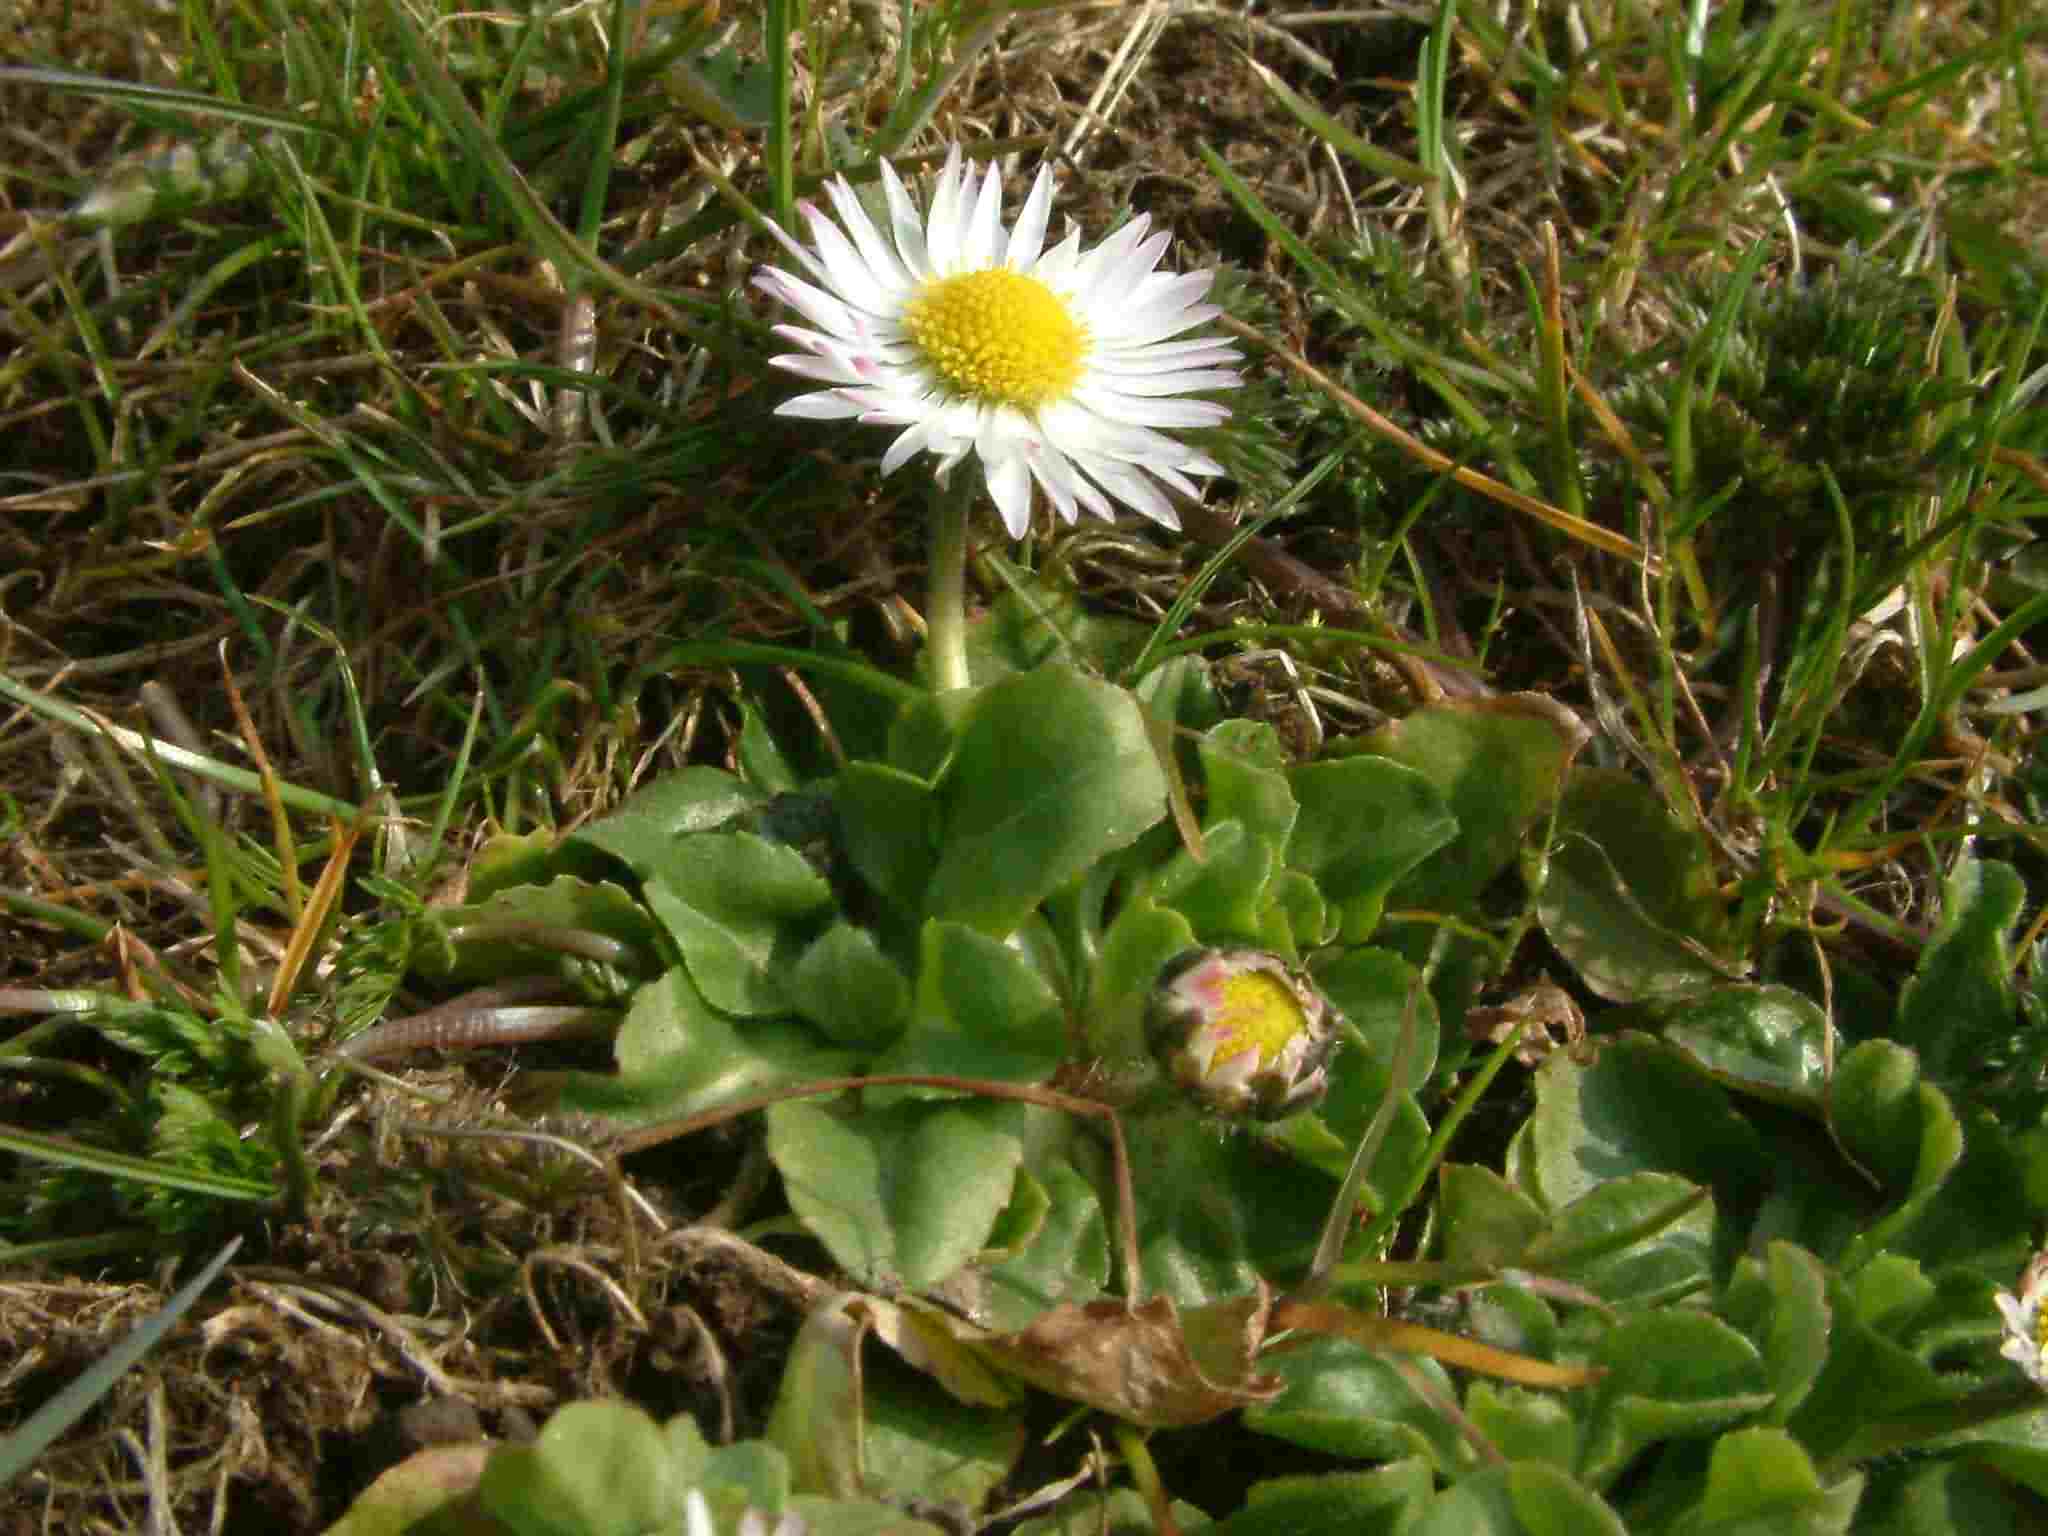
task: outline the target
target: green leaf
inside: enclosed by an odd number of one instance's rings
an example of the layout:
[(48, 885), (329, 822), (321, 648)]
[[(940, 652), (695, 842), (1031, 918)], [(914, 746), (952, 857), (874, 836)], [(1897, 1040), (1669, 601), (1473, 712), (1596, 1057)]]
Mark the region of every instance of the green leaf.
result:
[[(1391, 1361), (1360, 1345), (1341, 1339), (1318, 1338), (1263, 1359), (1288, 1385), (1273, 1403), (1246, 1407), (1242, 1414), (1245, 1427), (1307, 1448), (1356, 1459), (1383, 1461), (1419, 1458), (1440, 1475), (1461, 1467), (1470, 1453), (1434, 1406), (1421, 1397)], [(1410, 1356), (1410, 1365), (1442, 1393), (1451, 1393), (1449, 1377), (1434, 1359)]]
[(830, 928), (805, 950), (788, 976), (788, 991), (793, 1009), (838, 1044), (878, 1050), (902, 1034), (910, 1009), (911, 987), (899, 968), (882, 952), (869, 931), (841, 922)]
[(1798, 1441), (1779, 1428), (1757, 1428), (1734, 1431), (1715, 1440), (1703, 1497), (1684, 1529), (1688, 1536), (1768, 1536), (1835, 1536), (1847, 1530), (1863, 1481), (1855, 1476), (1831, 1489), (1823, 1487), (1810, 1457)]
[(926, 922), (921, 935), (919, 973), (911, 1024), (893, 1047), (872, 1065), (873, 1072), (945, 1075), (1032, 1082), (1050, 1075), (1073, 1050), (1064, 1009), (1049, 981), (1020, 951), (960, 923)]
[(850, 1073), (857, 1059), (852, 1052), (827, 1046), (811, 1028), (784, 1021), (754, 1021), (743, 1026), (708, 1006), (680, 966), (637, 991), (613, 1046), (619, 1074), (571, 1073), (560, 1076), (557, 1109), (607, 1115), (628, 1124), (686, 1116), (784, 1085)]
[(1678, 1298), (1702, 1289), (1710, 1282), (1715, 1209), (1701, 1187), (1667, 1173), (1645, 1172), (1609, 1180), (1563, 1207), (1544, 1232), (1529, 1244), (1518, 1266), (1575, 1282), (1611, 1303), (1646, 1305)]
[(1085, 1303), (1098, 1297), (1109, 1281), (1110, 1256), (1108, 1232), (1098, 1188), (1063, 1158), (1052, 1158), (1033, 1165), (1048, 1202), (1045, 1217), (1031, 1241), (1016, 1255), (988, 1266), (980, 1275), (980, 1287), (970, 1311), (975, 1322), (999, 1332), (1018, 1332), (1056, 1305)]
[(1860, 1536), (2021, 1536), (2041, 1529), (2041, 1505), (1962, 1460), (1946, 1460), (1888, 1470), (1876, 1477), (1859, 1511), (1855, 1528)]
[(1282, 868), (1268, 885), (1265, 906), (1260, 918), (1261, 936), (1260, 946), (1294, 962), (1303, 951), (1320, 946), (1336, 937), (1337, 915), (1331, 912), (1314, 880), (1298, 871)]
[(1609, 1179), (1642, 1171), (1667, 1171), (1717, 1188), (1717, 1202), (1725, 1209), (1752, 1204), (1771, 1173), (1758, 1132), (1732, 1109), (1720, 1087), (1694, 1073), (1676, 1053), (1642, 1035), (1626, 1034), (1603, 1044), (1595, 1064), (1582, 1067), (1563, 1053), (1552, 1055), (1536, 1073), (1537, 1107), (1528, 1125), (1528, 1144), (1520, 1167), (1538, 1182), (1528, 1193), (1553, 1207), (1565, 1205)]
[(486, 1465), (476, 1491), (483, 1509), (517, 1536), (632, 1536), (671, 1525), (683, 1509), (688, 1486), (679, 1477), (662, 1429), (642, 1410), (624, 1402), (594, 1401), (570, 1404), (553, 1415), (531, 1446), (498, 1446)]
[(1440, 1493), (1405, 1536), (1581, 1536), (1628, 1536), (1618, 1516), (1599, 1496), (1559, 1469), (1539, 1460), (1491, 1466), (1464, 1478)]
[(865, 1500), (847, 1501), (800, 1495), (791, 1500), (787, 1511), (805, 1522), (803, 1529), (812, 1536), (951, 1536), (951, 1530), (928, 1521), (913, 1519), (897, 1507)]
[[(1430, 705), (1357, 744), (1417, 772), (1450, 809), (1458, 834), (1398, 880), (1384, 903), (1412, 917), (1381, 937), (1415, 963), (1430, 965), (1432, 994), (1445, 1017), (1462, 1018), (1484, 980), (1505, 958), (1486, 940), (1411, 915), (1477, 919), (1479, 894), (1510, 865), (1524, 836), (1553, 807), (1570, 763), (1586, 733), (1567, 711), (1546, 701), (1519, 695), (1496, 700)], [(1462, 1039), (1444, 1042), (1445, 1056), (1463, 1058), (1470, 1046)]]
[(2047, 1207), (2035, 1182), (2042, 1176), (2032, 1138), (2015, 1137), (1989, 1110), (1974, 1107), (1964, 1118), (1963, 1158), (1939, 1188), (1939, 1197), (1921, 1207), (1910, 1228), (1892, 1240), (1895, 1250), (1941, 1266), (1963, 1266), (2003, 1284), (2020, 1271), (2038, 1247), (2035, 1234)]
[(1675, 1307), (1624, 1318), (1601, 1338), (1593, 1359), (1608, 1371), (1596, 1390), (1580, 1475), (1596, 1488), (1612, 1482), (1636, 1454), (1659, 1440), (1710, 1434), (1767, 1407), (1771, 1401), (1762, 1360), (1754, 1346), (1736, 1330), (1706, 1314)]
[(1973, 1052), (1984, 1043), (2010, 1033), (2017, 1017), (2017, 1000), (2012, 981), (2012, 957), (2007, 937), (2027, 894), (2018, 873), (2009, 865), (1966, 858), (1957, 862), (1946, 887), (1942, 923), (1902, 992), (1893, 1038), (1918, 1050), (1929, 1074), (1943, 1081), (1968, 1066)]
[[(1433, 852), (1398, 885), (1400, 905), (1459, 912), (1510, 863), (1525, 831), (1554, 806), (1571, 759), (1583, 739), (1583, 728), (1574, 731), (1556, 707), (1517, 696), (1483, 701), (1455, 701), (1428, 706), (1360, 740), (1359, 747), (1412, 770), (1447, 803), (1458, 830), (1455, 839)], [(1311, 815), (1311, 794), (1297, 784), (1305, 828)]]
[(861, 1486), (862, 1399), (859, 1389), (860, 1327), (856, 1299), (839, 1293), (809, 1310), (783, 1363), (775, 1400), (765, 1431), (766, 1440), (783, 1454), (789, 1465), (793, 1490), (799, 1494), (841, 1496), (857, 1493)]
[(1577, 1467), (1578, 1431), (1572, 1411), (1558, 1395), (1476, 1378), (1467, 1389), (1463, 1410), (1474, 1425), (1509, 1461), (1540, 1461), (1568, 1472)]
[(1015, 1411), (962, 1404), (933, 1382), (885, 1358), (869, 1362), (862, 1385), (866, 1423), (863, 1495), (895, 1505), (918, 1499), (978, 1509), (1007, 1477), (1026, 1442), (1027, 1425)]
[(1206, 796), (1203, 820), (1204, 828), (1232, 821), (1240, 822), (1253, 838), (1276, 848), (1285, 848), (1295, 828), (1299, 808), (1286, 771), (1285, 752), (1273, 727), (1262, 722), (1228, 719), (1207, 732), (1197, 745)]
[(1126, 1113), (1124, 1129), (1137, 1191), (1140, 1257), (1149, 1290), (1170, 1296), (1184, 1310), (1249, 1295), (1262, 1275), (1274, 1279), (1305, 1264), (1315, 1245), (1335, 1189), (1335, 1174), (1320, 1173), (1278, 1152), (1282, 1134), (1310, 1118), (1297, 1116), (1265, 1135), (1247, 1130), (1225, 1134), (1208, 1121), (1171, 1102), (1154, 1113)]
[(1719, 1306), (1723, 1316), (1758, 1346), (1775, 1401), (1766, 1416), (1772, 1424), (1785, 1424), (1811, 1391), (1827, 1359), (1832, 1319), (1824, 1267), (1810, 1252), (1789, 1242), (1771, 1241), (1761, 1262), (1746, 1256), (1739, 1260)]
[(907, 918), (921, 911), (925, 891), (938, 861), (935, 842), (939, 816), (932, 788), (925, 780), (880, 762), (853, 762), (838, 775), (834, 791), (848, 861), (863, 881), (899, 914)]
[[(471, 1496), (494, 1447), (485, 1441), (439, 1446), (419, 1451), (380, 1474), (353, 1502), (342, 1519), (325, 1529), (322, 1536), (405, 1536), (412, 1531), (424, 1536), (447, 1528), (457, 1517), (455, 1509), (464, 1504), (465, 1536), (499, 1536), (505, 1528), (479, 1513), (468, 1519), (476, 1501)], [(430, 1518), (446, 1511), (437, 1527)]]
[(2048, 1406), (2032, 1412), (2017, 1414), (1987, 1425), (1969, 1439), (1965, 1460), (1994, 1469), (1998, 1474), (2044, 1498), (2048, 1498)]
[(679, 1413), (664, 1424), (671, 1456), (682, 1475), (705, 1494), (715, 1514), (728, 1514), (734, 1519), (747, 1508), (769, 1512), (780, 1510), (792, 1495), (792, 1473), (787, 1459), (775, 1446), (764, 1440), (737, 1441), (711, 1448), (688, 1413)]
[(564, 875), (542, 885), (520, 885), (502, 889), (479, 903), (431, 909), (431, 932), (445, 942), (420, 944), (413, 957), (413, 969), (424, 978), (469, 985), (551, 970), (572, 976), (590, 963), (518, 933), (519, 928), (565, 930), (595, 935), (625, 947), (616, 969), (621, 978), (654, 975), (664, 968), (665, 941), (646, 909), (621, 886), (608, 882), (592, 883)]
[(1145, 1014), (1164, 967), (1183, 952), (1198, 947), (1194, 931), (1182, 914), (1167, 909), (1134, 904), (1125, 906), (1108, 928), (1092, 973), (1090, 999), (1083, 1025), (1089, 1052), (1118, 1061), (1145, 1055)]
[(1300, 765), (1287, 778), (1300, 811), (1285, 847), (1288, 866), (1312, 876), (1329, 905), (1341, 914), (1343, 938), (1362, 944), (1377, 926), (1387, 892), (1404, 876), (1456, 838), (1459, 822), (1425, 774), (1384, 757), (1362, 755)]
[[(1105, 1494), (1087, 1490), (1059, 1502), (1053, 1515), (1024, 1522), (1015, 1529), (1014, 1536), (1153, 1536), (1156, 1528), (1149, 1505), (1140, 1493), (1130, 1488), (1116, 1488)], [(1214, 1531), (1204, 1514), (1184, 1502), (1174, 1501), (1171, 1511), (1182, 1532)]]
[(1277, 1478), (1252, 1484), (1245, 1507), (1211, 1530), (1211, 1536), (1400, 1536), (1435, 1492), (1431, 1463), (1420, 1457), (1396, 1461), (1368, 1472)]
[(1852, 1049), (1839, 1063), (1830, 1087), (1829, 1112), (1835, 1135), (1845, 1151), (1890, 1188), (1906, 1185), (1905, 1196), (1892, 1211), (1858, 1236), (1838, 1261), (1844, 1272), (1851, 1271), (1908, 1229), (1932, 1200), (1963, 1155), (1963, 1133), (1944, 1093), (1922, 1079), (1914, 1053), (1888, 1040), (1870, 1040)]
[(1241, 944), (1258, 945), (1262, 938), (1262, 917), (1268, 885), (1278, 862), (1275, 845), (1252, 837), (1241, 822), (1227, 821), (1205, 829), (1205, 847), (1199, 859), (1189, 848), (1180, 850), (1141, 887), (1138, 900), (1177, 911), (1185, 917), (1201, 943), (1219, 947)]
[(741, 700), (742, 726), (737, 752), (745, 783), (770, 795), (777, 795), (795, 791), (798, 785), (798, 776), (778, 743), (760, 709), (750, 700)]
[(1884, 1335), (1906, 1342), (1902, 1335), (1937, 1294), (1937, 1287), (1916, 1260), (1882, 1252), (1858, 1272), (1845, 1278), (1844, 1284), (1855, 1300), (1848, 1316)]
[(1137, 706), (1128, 693), (1057, 664), (987, 686), (973, 701), (952, 757), (935, 788), (940, 808), (940, 855), (924, 902), (928, 916), (964, 922), (999, 938), (1013, 931), (1040, 902), (1102, 858), (1128, 845), (1165, 815), (1166, 780)]
[(693, 982), (712, 1006), (743, 1017), (789, 1011), (783, 978), (809, 937), (809, 928), (833, 903), (830, 886), (797, 849), (744, 832), (709, 832), (678, 837), (663, 846), (642, 868), (648, 904), (679, 946)]
[(1469, 1294), (1465, 1304), (1465, 1330), (1475, 1341), (1510, 1352), (1553, 1361), (1558, 1358), (1562, 1332), (1551, 1306), (1542, 1297), (1518, 1283), (1504, 1282), (1485, 1286)]
[(1853, 1048), (1839, 1062), (1832, 1088), (1829, 1112), (1834, 1131), (1844, 1148), (1868, 1172), (1890, 1188), (1908, 1183), (1919, 1163), (1923, 1108), (1918, 1057), (1909, 1049), (1886, 1040), (1872, 1040)]
[(1530, 1536), (1628, 1536), (1625, 1528), (1615, 1512), (1596, 1494), (1556, 1466), (1541, 1460), (1512, 1461), (1506, 1470), (1512, 1507), (1521, 1529)]
[(635, 792), (613, 811), (569, 835), (564, 841), (596, 848), (614, 857), (643, 876), (661, 859), (663, 852), (676, 838), (725, 828), (766, 802), (768, 795), (724, 771), (695, 765), (661, 776)]
[(1810, 999), (1786, 986), (1764, 986), (1720, 986), (1699, 994), (1646, 1003), (1612, 1019), (1653, 1031), (1700, 1070), (1733, 1091), (1818, 1114), (1827, 1084), (1823, 1073), (1827, 1019)]
[(1130, 685), (1133, 694), (1151, 717), (1189, 731), (1204, 731), (1219, 723), (1224, 712), (1208, 664), (1197, 655), (1176, 656), (1151, 669)]
[[(1316, 985), (1358, 1034), (1358, 1045), (1346, 1048), (1345, 1055), (1359, 1048), (1371, 1066), (1363, 1082), (1384, 1085), (1395, 1052), (1416, 973), (1404, 958), (1387, 948), (1355, 947), (1325, 952), (1311, 968)], [(1426, 1085), (1437, 1064), (1442, 1029), (1434, 1002), (1426, 991), (1417, 998), (1416, 1036), (1409, 1063), (1405, 1092), (1418, 1092)]]
[(976, 683), (992, 682), (1078, 660), (1107, 675), (1120, 675), (1143, 652), (1151, 627), (1131, 619), (1090, 613), (1072, 587), (1051, 584), (1011, 566), (1004, 569), (1013, 584), (968, 631), (967, 646), (970, 674)]
[(852, 1109), (791, 1100), (767, 1110), (769, 1153), (781, 1173), (792, 1209), (864, 1288), (882, 1291), (927, 1289), (953, 1274), (986, 1247), (998, 1217), (1010, 1201), (1023, 1154), (1022, 1128), (1029, 1106), (994, 1102), (902, 1102), (882, 1108)]
[(1634, 1001), (1697, 988), (1720, 980), (1725, 969), (1712, 952), (1723, 942), (1725, 926), (1705, 841), (1677, 821), (1650, 789), (1612, 770), (1581, 769), (1574, 773), (1561, 801), (1537, 910), (1547, 934), (1592, 990), (1614, 1001)]
[[(1956, 1395), (1954, 1387), (1921, 1358), (1886, 1334), (1912, 1323), (1915, 1265), (1899, 1271), (1888, 1259), (1871, 1267), (1876, 1285), (1852, 1286), (1837, 1276), (1830, 1276), (1827, 1303), (1833, 1318), (1828, 1357), (1817, 1381), (1785, 1426), (1817, 1459), (1825, 1462), (1853, 1438), (1879, 1421), (1948, 1401)], [(1871, 1317), (1889, 1317), (1883, 1328), (1872, 1325)]]
[[(1329, 1065), (1329, 1089), (1318, 1111), (1284, 1120), (1270, 1135), (1284, 1140), (1300, 1158), (1341, 1181), (1358, 1144), (1386, 1096), (1401, 1022), (1415, 978), (1408, 964), (1389, 949), (1361, 948), (1330, 952), (1312, 974), (1317, 985), (1345, 1019), (1347, 1034)], [(1407, 1183), (1429, 1138), (1429, 1126), (1415, 1099), (1434, 1064), (1439, 1030), (1433, 1001), (1425, 991), (1417, 996), (1416, 1043), (1411, 1053), (1405, 1091), (1399, 1093), (1388, 1132), (1366, 1174), (1364, 1202), (1375, 1207)]]
[(1439, 1188), (1436, 1227), (1441, 1236), (1443, 1260), (1449, 1264), (1494, 1267), (1517, 1264), (1525, 1248), (1547, 1224), (1542, 1208), (1491, 1170), (1474, 1165), (1446, 1163), (1438, 1171)]
[[(559, 840), (553, 831), (544, 827), (522, 834), (499, 832), (489, 836), (472, 857), (467, 870), (466, 895), (469, 904), (478, 904), (501, 891), (521, 885), (541, 885), (561, 871), (559, 854), (567, 852), (569, 862), (578, 862), (578, 851), (573, 839)], [(606, 873), (612, 872), (611, 858), (591, 852), (581, 855), (592, 866)]]

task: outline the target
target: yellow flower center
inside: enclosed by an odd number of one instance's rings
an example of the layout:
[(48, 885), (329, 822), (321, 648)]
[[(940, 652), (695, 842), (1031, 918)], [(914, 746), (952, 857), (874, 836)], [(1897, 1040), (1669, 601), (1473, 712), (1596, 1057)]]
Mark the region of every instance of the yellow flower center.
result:
[(934, 368), (957, 393), (981, 402), (1007, 405), (1029, 412), (1066, 396), (1079, 380), (1089, 335), (1059, 296), (1037, 279), (1008, 269), (995, 268), (938, 279), (928, 284), (904, 307), (903, 328)]
[(1213, 1016), (1215, 1026), (1225, 1035), (1212, 1060), (1212, 1067), (1249, 1051), (1256, 1051), (1261, 1067), (1271, 1063), (1307, 1022), (1295, 992), (1279, 977), (1265, 970), (1248, 970), (1221, 984), (1221, 1005)]

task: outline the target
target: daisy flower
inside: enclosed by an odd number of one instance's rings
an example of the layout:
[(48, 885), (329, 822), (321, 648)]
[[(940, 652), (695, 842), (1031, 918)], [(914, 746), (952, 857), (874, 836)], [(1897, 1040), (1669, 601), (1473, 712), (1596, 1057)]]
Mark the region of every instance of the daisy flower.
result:
[(922, 216), (886, 159), (879, 166), (888, 213), (886, 234), (877, 228), (843, 176), (825, 186), (837, 223), (812, 203), (802, 205), (812, 240), (808, 248), (778, 229), (777, 238), (808, 278), (766, 267), (755, 283), (809, 323), (775, 328), (802, 351), (771, 358), (772, 364), (825, 387), (783, 403), (778, 414), (901, 427), (882, 460), (886, 476), (923, 451), (937, 455), (939, 483), (971, 452), (1011, 537), (1028, 530), (1034, 484), (1069, 524), (1083, 511), (1109, 520), (1120, 503), (1171, 529), (1180, 522), (1161, 486), (1195, 495), (1195, 478), (1223, 474), (1222, 465), (1170, 435), (1177, 430), (1215, 426), (1228, 417), (1228, 407), (1188, 395), (1238, 385), (1235, 347), (1213, 335), (1188, 335), (1221, 312), (1202, 302), (1215, 274), (1159, 270), (1170, 239), (1141, 213), (1085, 253), (1076, 229), (1049, 250), (1045, 244), (1052, 192), (1051, 170), (1042, 166), (1013, 227), (1004, 229), (1001, 178), (992, 166), (977, 180), (956, 146), (947, 157)]
[(1999, 1289), (1994, 1296), (1994, 1301), (2004, 1320), (2005, 1337), (2000, 1349), (2001, 1355), (2015, 1362), (2037, 1386), (2048, 1388), (2048, 1318), (2043, 1317), (2044, 1282), (2048, 1282), (2048, 1251), (2036, 1256), (2022, 1273), (2018, 1296)]

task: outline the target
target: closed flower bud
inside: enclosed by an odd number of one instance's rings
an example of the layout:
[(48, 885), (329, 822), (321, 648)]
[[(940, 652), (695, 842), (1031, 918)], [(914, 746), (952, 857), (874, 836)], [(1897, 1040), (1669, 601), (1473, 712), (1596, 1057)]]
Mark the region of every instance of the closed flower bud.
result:
[(1166, 966), (1152, 997), (1147, 1035), (1154, 1055), (1184, 1090), (1213, 1113), (1233, 1118), (1276, 1119), (1314, 1107), (1327, 1089), (1327, 1065), (1337, 1036), (1337, 1016), (1306, 975), (1263, 951), (1206, 949), (1187, 952)]

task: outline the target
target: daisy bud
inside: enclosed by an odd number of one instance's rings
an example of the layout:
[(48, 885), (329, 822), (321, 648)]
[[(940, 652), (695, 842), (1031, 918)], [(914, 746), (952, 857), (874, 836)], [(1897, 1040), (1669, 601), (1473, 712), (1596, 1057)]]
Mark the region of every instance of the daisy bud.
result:
[(1191, 950), (1167, 965), (1152, 996), (1147, 1033), (1153, 1053), (1182, 1088), (1213, 1113), (1233, 1118), (1277, 1119), (1313, 1107), (1327, 1089), (1327, 1066), (1336, 1038), (1337, 1014), (1303, 973), (1262, 950)]

